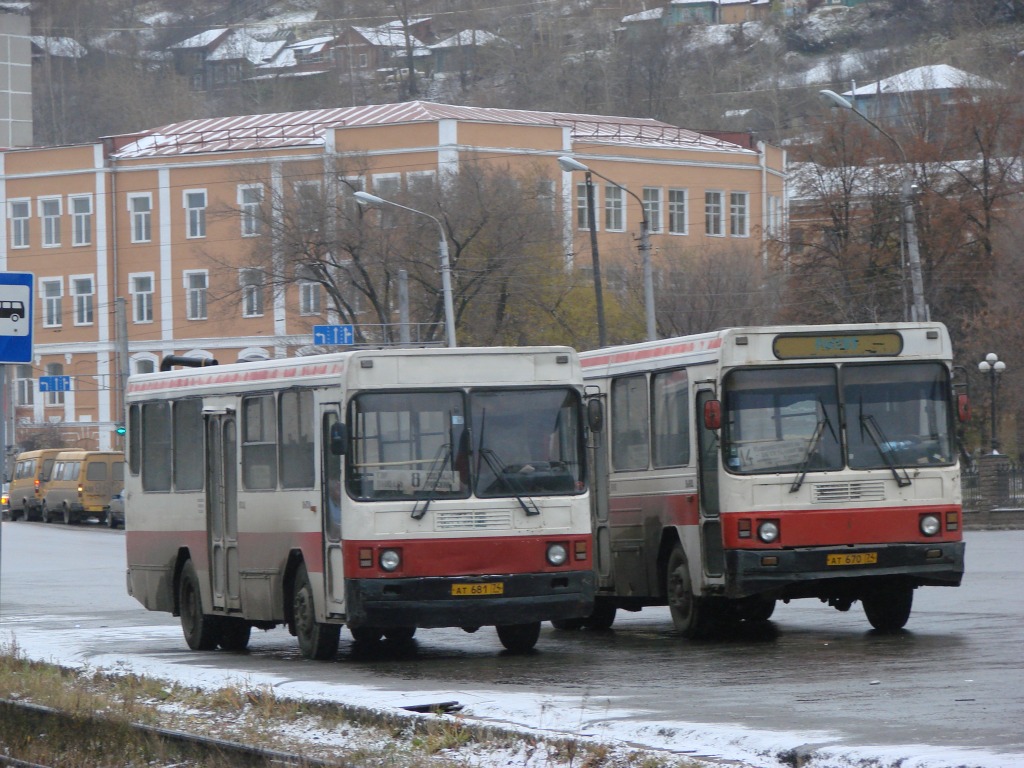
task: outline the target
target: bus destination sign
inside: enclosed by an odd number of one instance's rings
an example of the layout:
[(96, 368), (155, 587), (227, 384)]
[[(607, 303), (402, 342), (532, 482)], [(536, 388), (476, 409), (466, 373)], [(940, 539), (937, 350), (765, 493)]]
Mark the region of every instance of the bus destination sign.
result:
[(777, 336), (773, 342), (773, 352), (779, 360), (794, 359), (875, 356), (897, 356), (901, 353), (903, 344), (901, 335), (896, 332), (870, 332), (861, 334), (839, 335), (799, 334), (785, 334)]

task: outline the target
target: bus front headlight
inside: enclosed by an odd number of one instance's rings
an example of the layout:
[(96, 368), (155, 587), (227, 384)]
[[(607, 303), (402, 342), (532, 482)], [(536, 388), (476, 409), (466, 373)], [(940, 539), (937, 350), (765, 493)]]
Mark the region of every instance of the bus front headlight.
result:
[(768, 520), (760, 523), (758, 527), (758, 536), (761, 541), (765, 543), (774, 543), (779, 537), (780, 530), (777, 521)]
[(568, 557), (568, 551), (565, 545), (561, 543), (552, 543), (548, 545), (546, 555), (548, 563), (554, 566), (560, 566), (566, 564)]
[(940, 530), (940, 521), (938, 517), (934, 515), (929, 514), (921, 516), (919, 523), (919, 527), (922, 534), (930, 537), (936, 535)]
[(392, 572), (398, 569), (401, 564), (401, 555), (398, 550), (386, 549), (380, 553), (379, 562), (381, 569), (388, 572)]

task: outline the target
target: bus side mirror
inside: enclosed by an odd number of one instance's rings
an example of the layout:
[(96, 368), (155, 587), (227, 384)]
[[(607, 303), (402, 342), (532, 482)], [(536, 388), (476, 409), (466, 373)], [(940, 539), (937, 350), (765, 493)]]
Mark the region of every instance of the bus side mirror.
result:
[(721, 408), (720, 401), (716, 400), (709, 400), (704, 403), (704, 411), (703, 415), (705, 428), (709, 430), (718, 430), (721, 426)]
[(345, 454), (348, 440), (347, 429), (345, 423), (340, 421), (335, 423), (331, 426), (330, 433), (330, 451), (332, 455), (341, 456)]
[(964, 423), (970, 420), (970, 403), (968, 395), (964, 393), (957, 394), (957, 415), (960, 422)]
[(604, 420), (604, 414), (602, 404), (599, 399), (594, 398), (587, 401), (587, 419), (588, 425), (591, 431), (598, 433), (603, 430)]

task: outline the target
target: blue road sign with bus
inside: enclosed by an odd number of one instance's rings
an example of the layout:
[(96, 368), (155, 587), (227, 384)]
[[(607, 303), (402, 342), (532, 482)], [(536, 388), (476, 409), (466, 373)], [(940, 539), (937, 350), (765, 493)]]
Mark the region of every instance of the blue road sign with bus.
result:
[(344, 345), (346, 346), (354, 344), (354, 327), (351, 325), (313, 325), (313, 343), (319, 345)]
[(32, 363), (32, 346), (33, 296), (34, 275), (30, 273), (20, 273), (0, 272), (0, 363)]

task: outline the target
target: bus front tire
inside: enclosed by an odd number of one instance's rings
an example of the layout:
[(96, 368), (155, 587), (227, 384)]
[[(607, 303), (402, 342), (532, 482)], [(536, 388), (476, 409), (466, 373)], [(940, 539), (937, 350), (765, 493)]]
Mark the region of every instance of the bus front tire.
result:
[(525, 624), (505, 625), (495, 626), (500, 641), (507, 650), (513, 653), (526, 653), (534, 647), (539, 637), (540, 629), (540, 621)]
[(865, 614), (874, 629), (884, 632), (892, 632), (902, 629), (908, 621), (912, 609), (913, 599), (913, 587), (907, 586), (897, 586), (878, 590), (862, 596), (862, 603)]
[(249, 623), (239, 618), (231, 617), (221, 618), (221, 630), (218, 644), (222, 650), (233, 652), (241, 652), (246, 650), (249, 642), (252, 628)]
[(199, 580), (192, 561), (188, 560), (183, 567), (179, 587), (179, 607), (182, 630), (188, 646), (193, 650), (215, 650), (220, 640), (218, 618), (204, 613), (202, 604)]
[(305, 658), (317, 660), (330, 660), (336, 655), (340, 636), (340, 625), (323, 624), (316, 621), (313, 592), (306, 567), (302, 563), (296, 574), (292, 600), (293, 620), (300, 651)]
[(711, 621), (711, 608), (707, 601), (694, 595), (687, 559), (681, 546), (677, 544), (673, 549), (669, 557), (666, 573), (666, 596), (675, 630), (688, 639), (700, 639), (709, 633)]

